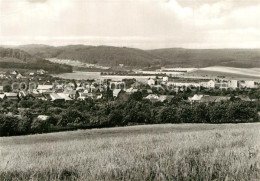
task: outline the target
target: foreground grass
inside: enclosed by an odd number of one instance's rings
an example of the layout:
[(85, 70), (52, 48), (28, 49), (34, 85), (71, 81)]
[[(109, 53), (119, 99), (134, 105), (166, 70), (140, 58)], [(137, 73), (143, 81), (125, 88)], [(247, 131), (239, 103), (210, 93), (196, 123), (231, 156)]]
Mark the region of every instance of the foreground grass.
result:
[(222, 180), (260, 180), (260, 131), (259, 133), (260, 124), (227, 124), (223, 125), (187, 124), (182, 125), (154, 125), (117, 128), (86, 130), (38, 135), (33, 135), (17, 137), (0, 138), (0, 180), (108, 180)]

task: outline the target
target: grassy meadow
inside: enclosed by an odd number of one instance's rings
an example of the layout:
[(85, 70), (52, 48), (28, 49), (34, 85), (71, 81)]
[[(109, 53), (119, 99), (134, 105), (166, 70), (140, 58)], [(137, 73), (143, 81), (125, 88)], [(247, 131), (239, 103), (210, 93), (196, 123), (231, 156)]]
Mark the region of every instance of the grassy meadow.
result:
[(134, 180), (138, 181), (145, 180), (239, 180), (260, 180), (260, 123), (252, 124), (223, 124), (219, 125), (199, 124), (179, 124), (151, 125), (85, 130), (14, 137), (0, 137), (0, 180), (87, 180), (91, 181), (96, 180)]

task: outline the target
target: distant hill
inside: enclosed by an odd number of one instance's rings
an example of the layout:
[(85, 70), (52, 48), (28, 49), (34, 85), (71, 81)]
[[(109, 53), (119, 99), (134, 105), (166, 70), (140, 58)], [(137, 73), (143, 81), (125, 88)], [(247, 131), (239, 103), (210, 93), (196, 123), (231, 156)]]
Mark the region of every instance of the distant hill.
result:
[(56, 57), (60, 52), (58, 48), (56, 47), (46, 45), (36, 44), (31, 44), (27, 45), (22, 45), (15, 48), (17, 48), (21, 50), (25, 51), (34, 56), (40, 57), (43, 58), (49, 58)]
[(10, 62), (15, 63), (24, 63), (22, 60), (15, 58), (10, 57), (12, 58), (9, 57), (2, 57), (4, 58), (0, 57), (0, 62), (12, 63)]
[(182, 67), (195, 67), (200, 68), (198, 67), (219, 66), (223, 66), (243, 68), (247, 68), (260, 67), (260, 49), (190, 49), (175, 48), (171, 49), (160, 49), (147, 51), (152, 54), (165, 60), (168, 64), (177, 66)]
[(176, 67), (197, 67), (220, 66), (238, 67), (247, 68), (260, 67), (260, 49), (189, 49), (175, 48), (167, 49), (145, 50), (130, 48), (106, 46), (97, 46), (73, 45), (56, 47), (45, 45), (24, 45), (22, 46), (18, 46), (17, 48), (25, 51), (34, 56), (45, 58), (55, 58), (77, 60), (88, 63), (92, 63), (107, 66), (118, 66), (118, 64), (123, 64), (127, 66), (144, 68), (145, 67), (167, 66)]
[(139, 67), (137, 66), (144, 67), (148, 67), (154, 65), (162, 64), (162, 60), (154, 55), (146, 51), (140, 49), (128, 48), (119, 47), (105, 46), (98, 46), (72, 45), (66, 46), (56, 47), (37, 45), (34, 48), (31, 44), (30, 46), (24, 45), (26, 46), (19, 46), (18, 48), (23, 50), (35, 56), (38, 56), (44, 58), (53, 58), (77, 60), (87, 63), (99, 64), (106, 66), (118, 66), (118, 64), (123, 64), (128, 66)]
[(57, 73), (67, 72), (71, 72), (72, 71), (72, 67), (67, 65), (62, 65), (54, 63), (51, 62), (42, 58), (33, 56), (31, 55), (27, 52), (19, 49), (5, 48), (0, 47), (0, 68), (5, 68), (30, 69), (44, 69), (50, 72)]
[(0, 47), (0, 58), (14, 58), (20, 60), (24, 62), (26, 62), (32, 59), (32, 56), (28, 53), (24, 51), (18, 50), (20, 49), (4, 48)]

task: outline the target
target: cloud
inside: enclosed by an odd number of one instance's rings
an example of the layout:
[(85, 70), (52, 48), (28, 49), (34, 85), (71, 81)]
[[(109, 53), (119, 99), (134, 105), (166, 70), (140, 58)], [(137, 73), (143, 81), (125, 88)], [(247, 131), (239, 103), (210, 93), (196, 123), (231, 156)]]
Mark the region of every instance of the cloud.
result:
[(162, 0), (105, 0), (45, 0), (20, 0), (18, 1), (0, 0), (0, 44), (13, 44), (42, 43), (59, 45), (80, 43), (97, 45), (101, 44), (131, 46), (142, 48), (185, 47), (192, 48), (203, 47), (207, 48), (214, 47), (230, 47), (245, 46), (260, 47), (259, 43), (260, 15), (260, 2), (255, 3), (236, 0), (196, 0), (192, 1)]
[(48, 1), (49, 0), (28, 0), (28, 2), (33, 3), (44, 3)]

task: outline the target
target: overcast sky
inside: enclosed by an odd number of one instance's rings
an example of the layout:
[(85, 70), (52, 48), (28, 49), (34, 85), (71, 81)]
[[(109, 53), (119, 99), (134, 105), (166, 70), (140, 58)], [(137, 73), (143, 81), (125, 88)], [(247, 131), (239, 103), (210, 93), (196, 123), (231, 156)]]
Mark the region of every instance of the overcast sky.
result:
[(190, 48), (260, 48), (260, 0), (0, 0), (0, 44), (5, 45), (30, 44), (39, 44), (62, 45), (73, 44), (104, 45), (123, 46), (140, 48), (145, 49), (177, 47)]

